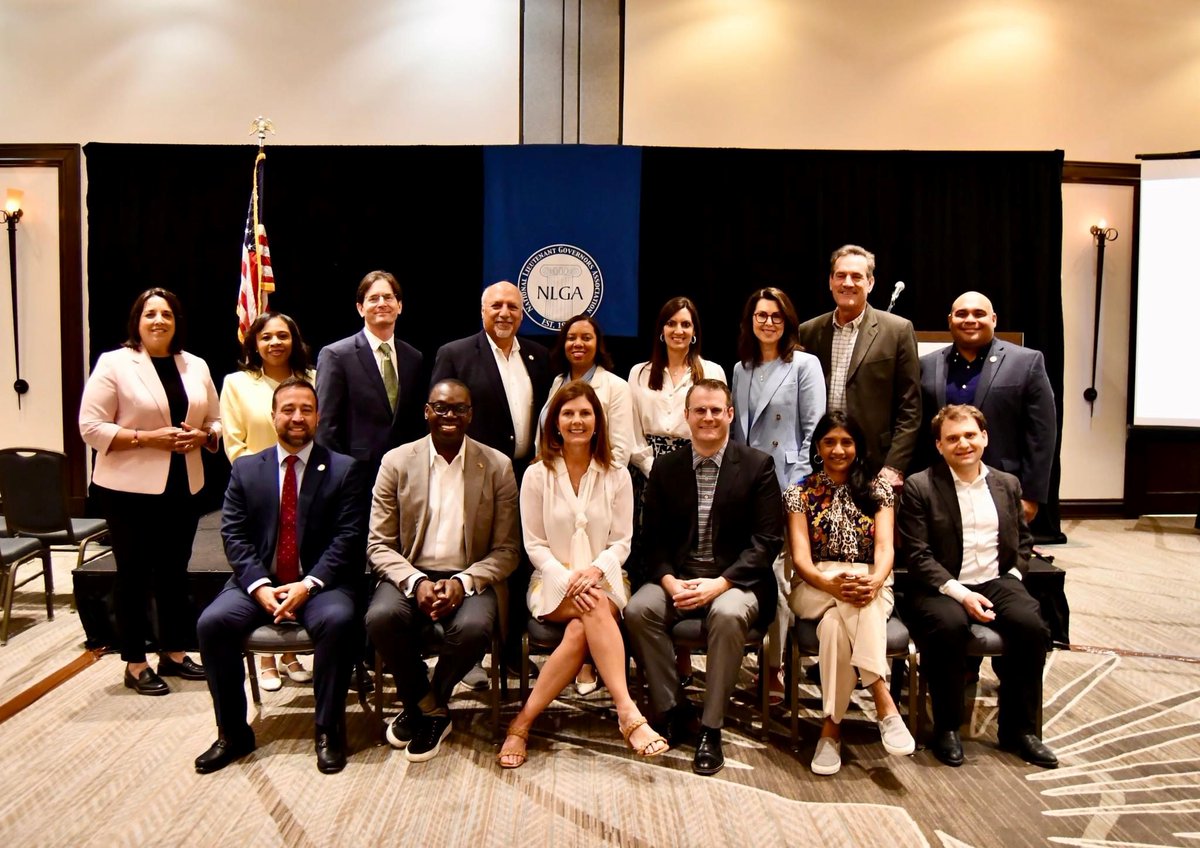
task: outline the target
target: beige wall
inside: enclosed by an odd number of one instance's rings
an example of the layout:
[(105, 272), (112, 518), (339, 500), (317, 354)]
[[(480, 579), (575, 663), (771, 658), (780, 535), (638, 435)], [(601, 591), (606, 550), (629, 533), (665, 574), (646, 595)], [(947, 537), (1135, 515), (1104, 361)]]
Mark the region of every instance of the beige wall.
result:
[(6, 0), (0, 6), (0, 63), (10, 84), (0, 87), (1, 141), (8, 143), (88, 142), (245, 143), (249, 122), (260, 113), (274, 120), (280, 144), (450, 144), (515, 143), (518, 139), (519, 7), (513, 0), (58, 0)]
[(59, 303), (59, 262), (58, 175), (56, 167), (0, 167), (0, 204), (10, 188), (24, 191), (23, 216), (16, 229), (19, 324), (21, 355), (21, 375), (31, 386), (21, 398), (20, 410), (12, 386), (15, 379), (7, 225), (0, 225), (0, 447), (27, 446), (63, 450), (61, 379), (61, 327)]
[[(1063, 189), (1063, 219), (1064, 375), (1062, 467), (1060, 498), (1067, 500), (1119, 500), (1123, 497), (1125, 440), (1127, 422), (1133, 207), (1133, 188), (1116, 186), (1066, 185)], [(1083, 392), (1091, 383), (1091, 373), (1096, 281), (1096, 244), (1088, 229), (1102, 219), (1119, 233), (1117, 240), (1106, 243), (1096, 388), (1099, 394), (1093, 406), (1084, 401)]]
[(1067, 159), (1128, 162), (1138, 153), (1190, 150), (1200, 146), (1200, 111), (1193, 106), (1200, 83), (1200, 4), (1193, 0), (861, 0), (840, 3), (803, 0), (627, 0), (625, 140), (629, 144), (848, 149), (1065, 149)]

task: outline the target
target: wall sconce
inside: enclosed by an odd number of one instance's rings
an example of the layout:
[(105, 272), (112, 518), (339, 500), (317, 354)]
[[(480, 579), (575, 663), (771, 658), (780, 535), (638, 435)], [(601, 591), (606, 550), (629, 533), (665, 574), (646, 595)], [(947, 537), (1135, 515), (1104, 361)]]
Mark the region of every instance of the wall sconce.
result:
[(21, 396), (29, 390), (29, 383), (20, 377), (20, 359), (17, 261), (16, 254), (16, 226), (23, 216), (21, 206), (23, 191), (8, 188), (4, 210), (0, 212), (0, 223), (7, 223), (8, 236), (14, 352), (16, 378), (13, 387), (18, 396), (18, 408), (21, 408)]
[(1119, 234), (1115, 228), (1107, 227), (1105, 219), (1100, 219), (1096, 224), (1090, 227), (1089, 231), (1095, 241), (1097, 254), (1096, 273), (1096, 288), (1094, 314), (1094, 327), (1091, 376), (1091, 384), (1082, 395), (1090, 407), (1090, 417), (1094, 415), (1094, 402), (1099, 395), (1095, 387), (1098, 356), (1098, 343), (1101, 315), (1103, 272), (1105, 247), (1107, 242), (1116, 240)]

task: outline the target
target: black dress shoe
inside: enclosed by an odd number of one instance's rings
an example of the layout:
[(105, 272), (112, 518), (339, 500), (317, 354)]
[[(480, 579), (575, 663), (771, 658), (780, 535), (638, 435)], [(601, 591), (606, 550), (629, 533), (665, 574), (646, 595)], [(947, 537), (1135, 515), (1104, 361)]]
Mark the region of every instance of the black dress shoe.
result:
[(960, 736), (957, 730), (945, 731), (935, 731), (929, 749), (938, 760), (946, 765), (954, 767), (961, 766), (964, 760), (964, 755)]
[(202, 774), (208, 774), (221, 769), (238, 759), (254, 751), (256, 746), (252, 733), (249, 738), (238, 741), (231, 741), (221, 737), (205, 752), (195, 759), (194, 763), (196, 772)]
[(158, 696), (167, 694), (171, 691), (168, 686), (154, 670), (148, 667), (138, 674), (136, 678), (131, 674), (127, 666), (124, 676), (124, 683), (125, 687), (133, 689), (140, 695)]
[(701, 730), (701, 723), (690, 700), (685, 700), (668, 711), (662, 716), (658, 726), (664, 728), (664, 734), (670, 747), (675, 748), (696, 743)]
[(1057, 757), (1035, 734), (1027, 733), (1018, 735), (1010, 739), (1002, 738), (999, 743), (999, 749), (1017, 754), (1020, 758), (1029, 763), (1047, 769), (1057, 768), (1059, 764)]
[(702, 727), (697, 745), (693, 763), (693, 772), (702, 775), (714, 775), (724, 767), (725, 761), (722, 748), (721, 729), (717, 728)]
[(317, 768), (321, 773), (328, 774), (340, 772), (346, 766), (346, 756), (344, 746), (339, 735), (323, 731), (318, 731), (316, 737)]
[(206, 673), (204, 667), (194, 661), (186, 655), (181, 662), (176, 662), (164, 654), (160, 659), (157, 672), (160, 677), (178, 677), (186, 680), (199, 681), (206, 681)]

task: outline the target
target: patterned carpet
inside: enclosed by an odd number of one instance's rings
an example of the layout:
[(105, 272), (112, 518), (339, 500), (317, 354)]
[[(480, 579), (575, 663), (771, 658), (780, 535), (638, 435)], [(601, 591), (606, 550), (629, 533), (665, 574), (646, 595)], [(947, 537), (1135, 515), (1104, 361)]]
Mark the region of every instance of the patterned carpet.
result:
[[(122, 687), (120, 660), (106, 656), (0, 725), (0, 845), (510, 846), (514, 844), (668, 846), (924, 845), (941, 846), (1042, 845), (1200, 845), (1200, 633), (1192, 619), (1200, 596), (1200, 537), (1183, 518), (1073, 523), (1064, 528), (1072, 543), (1050, 550), (1066, 570), (1074, 645), (1182, 656), (1178, 659), (1085, 651), (1055, 652), (1046, 665), (1044, 734), (1063, 762), (1058, 771), (1040, 771), (995, 750), (995, 684), (986, 663), (969, 728), (966, 765), (952, 771), (922, 751), (909, 758), (888, 757), (866, 709), (847, 722), (843, 770), (833, 778), (817, 778), (807, 770), (816, 736), (816, 689), (806, 687), (800, 750), (788, 751), (784, 713), (770, 744), (738, 729), (726, 733), (728, 766), (714, 779), (691, 774), (689, 749), (642, 762), (624, 746), (603, 690), (585, 699), (563, 698), (537, 723), (527, 765), (512, 772), (499, 770), (484, 703), (465, 696), (455, 702), (456, 727), (438, 758), (411, 765), (396, 751), (374, 745), (373, 729), (354, 703), (349, 708), (351, 761), (342, 775), (319, 775), (312, 750), (312, 689), (291, 684), (265, 696), (264, 712), (254, 720), (260, 748), (253, 756), (214, 775), (196, 776), (190, 763), (213, 739), (211, 704), (203, 683), (174, 682), (171, 697), (142, 699)], [(18, 593), (15, 633), (0, 655), (0, 701), (7, 699), (82, 653), (82, 635), (64, 600), (53, 623), (37, 610), (38, 583)]]

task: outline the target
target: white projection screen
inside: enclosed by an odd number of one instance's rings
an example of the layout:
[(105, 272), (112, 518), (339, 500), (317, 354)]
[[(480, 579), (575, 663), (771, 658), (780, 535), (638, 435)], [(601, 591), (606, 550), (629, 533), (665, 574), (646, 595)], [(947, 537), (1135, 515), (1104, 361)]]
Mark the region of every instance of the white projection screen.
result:
[(1200, 158), (1144, 159), (1141, 165), (1137, 315), (1133, 418), (1133, 425), (1200, 428), (1200, 371), (1195, 365), (1197, 324), (1192, 321), (1200, 315), (1200, 265), (1191, 254), (1200, 240)]

